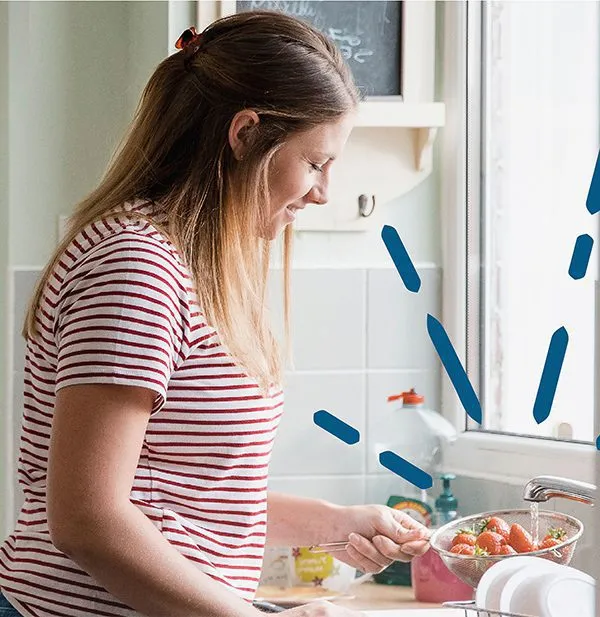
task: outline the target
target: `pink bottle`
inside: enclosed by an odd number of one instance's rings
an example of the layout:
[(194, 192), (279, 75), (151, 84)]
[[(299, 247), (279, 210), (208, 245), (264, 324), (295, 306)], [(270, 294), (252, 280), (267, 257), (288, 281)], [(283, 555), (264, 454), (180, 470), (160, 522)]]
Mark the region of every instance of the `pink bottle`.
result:
[(412, 586), (416, 600), (421, 602), (440, 603), (455, 601), (472, 600), (474, 596), (474, 589), (463, 582), (450, 572), (438, 554), (433, 550), (429, 550), (425, 555), (414, 558), (411, 562), (411, 574)]

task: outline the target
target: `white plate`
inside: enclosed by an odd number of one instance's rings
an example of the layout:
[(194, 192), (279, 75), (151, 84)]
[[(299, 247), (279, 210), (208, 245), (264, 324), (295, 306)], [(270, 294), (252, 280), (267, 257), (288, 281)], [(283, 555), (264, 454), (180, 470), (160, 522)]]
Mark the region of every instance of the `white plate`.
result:
[(594, 579), (585, 573), (569, 567), (563, 567), (554, 572), (539, 576), (520, 588), (511, 598), (510, 607), (511, 612), (535, 615), (542, 617), (562, 617), (566, 615), (573, 615), (579, 617), (594, 617), (595, 599), (595, 586)]
[(500, 598), (503, 589), (510, 577), (518, 571), (530, 565), (534, 565), (541, 561), (557, 565), (547, 560), (532, 556), (520, 555), (499, 561), (487, 570), (482, 577), (477, 587), (476, 594), (476, 604), (479, 608), (498, 611), (500, 610)]
[(505, 583), (500, 595), (500, 612), (511, 612), (511, 604), (513, 596), (517, 593), (521, 585), (529, 585), (529, 581), (535, 580), (537, 583), (542, 584), (545, 578), (560, 570), (563, 566), (542, 558), (537, 558), (531, 557), (537, 561), (526, 566), (518, 570), (511, 575)]
[(447, 608), (441, 608), (439, 609), (386, 609), (370, 611), (362, 611), (363, 617), (476, 617), (476, 612), (470, 610)]

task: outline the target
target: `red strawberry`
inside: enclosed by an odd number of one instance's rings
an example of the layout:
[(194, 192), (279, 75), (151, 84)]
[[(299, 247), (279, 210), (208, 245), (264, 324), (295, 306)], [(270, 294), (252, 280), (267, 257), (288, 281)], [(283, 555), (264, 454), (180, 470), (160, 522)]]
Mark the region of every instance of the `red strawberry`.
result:
[(459, 544), (465, 544), (475, 546), (476, 542), (476, 538), (475, 534), (468, 532), (460, 532), (452, 539), (452, 546)]
[(501, 547), (500, 548), (499, 555), (515, 555), (518, 553), (508, 544), (506, 544)]
[(475, 546), (467, 544), (457, 544), (452, 546), (450, 550), (451, 553), (463, 555), (475, 555)]
[(547, 537), (542, 540), (542, 541), (538, 546), (536, 550), (541, 550), (545, 549), (552, 548), (561, 544), (562, 543), (561, 541), (551, 537)]
[(455, 553), (457, 555), (475, 555), (475, 547), (468, 544), (455, 544), (450, 550), (451, 553)]
[(490, 555), (496, 555), (500, 554), (500, 549), (506, 542), (505, 538), (500, 534), (490, 531), (483, 531), (477, 538), (476, 545), (487, 552)]
[(566, 538), (567, 534), (565, 530), (561, 528), (554, 528), (550, 527), (547, 532), (544, 540), (552, 538), (557, 540), (561, 542), (567, 539)]
[(535, 547), (534, 546), (531, 535), (519, 524), (513, 524), (510, 529), (509, 539), (508, 542), (518, 553), (525, 553), (533, 551)]
[(510, 528), (508, 524), (502, 518), (498, 517), (492, 517), (488, 519), (484, 519), (482, 523), (481, 531), (491, 531), (497, 533), (501, 535), (508, 541), (510, 532)]

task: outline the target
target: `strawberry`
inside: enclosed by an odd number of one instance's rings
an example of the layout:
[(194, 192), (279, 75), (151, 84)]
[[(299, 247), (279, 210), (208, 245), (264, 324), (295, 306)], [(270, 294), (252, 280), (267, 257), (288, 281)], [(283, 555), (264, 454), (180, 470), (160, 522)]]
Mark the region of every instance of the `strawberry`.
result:
[(481, 524), (481, 531), (489, 531), (494, 532), (499, 534), (505, 538), (505, 540), (508, 540), (510, 532), (510, 527), (504, 520), (499, 517), (492, 517), (483, 520)]
[(475, 547), (471, 545), (467, 544), (457, 544), (452, 546), (450, 550), (451, 553), (462, 555), (475, 555)]
[(459, 544), (465, 544), (475, 546), (476, 542), (476, 538), (475, 534), (468, 532), (463, 531), (459, 531), (452, 541), (452, 546)]
[(561, 542), (565, 540), (567, 535), (565, 530), (561, 528), (554, 528), (550, 527), (547, 532), (544, 540), (551, 539), (555, 539)]
[(561, 544), (567, 539), (567, 535), (565, 530), (561, 528), (554, 528), (550, 527), (547, 532), (546, 535), (540, 543), (538, 547), (539, 550), (550, 548), (552, 548)]
[(498, 554), (501, 555), (515, 555), (518, 553), (508, 544), (504, 544), (506, 545), (501, 546)]
[(513, 524), (510, 529), (509, 539), (508, 542), (518, 553), (524, 553), (533, 551), (535, 547), (534, 547), (531, 535), (519, 524)]
[(547, 537), (542, 540), (542, 542), (538, 544), (537, 550), (541, 550), (545, 549), (552, 548), (561, 544), (563, 542), (562, 541), (555, 538), (549, 537)]
[(477, 538), (476, 545), (487, 552), (490, 555), (496, 555), (500, 554), (500, 549), (506, 542), (505, 538), (500, 534), (490, 531), (483, 531)]

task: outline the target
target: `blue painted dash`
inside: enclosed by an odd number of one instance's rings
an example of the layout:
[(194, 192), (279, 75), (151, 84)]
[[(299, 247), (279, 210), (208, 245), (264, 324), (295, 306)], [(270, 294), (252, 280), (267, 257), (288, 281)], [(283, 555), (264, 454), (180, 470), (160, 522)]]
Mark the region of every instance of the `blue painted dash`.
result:
[(314, 413), (313, 419), (315, 424), (347, 444), (351, 445), (359, 442), (360, 438), (360, 434), (358, 430), (338, 418), (334, 415), (324, 410), (321, 410)]
[(586, 207), (591, 214), (597, 214), (600, 210), (600, 152), (599, 150), (591, 183), (586, 201)]
[(433, 482), (431, 475), (391, 451), (385, 451), (380, 453), (379, 458), (380, 464), (397, 475), (405, 479), (422, 490), (432, 488)]
[(569, 275), (576, 280), (583, 278), (585, 276), (589, 262), (594, 242), (593, 238), (587, 234), (581, 234), (576, 240), (569, 269)]
[(569, 338), (567, 331), (563, 326), (555, 331), (551, 339), (546, 359), (534, 405), (533, 416), (537, 423), (540, 424), (546, 420), (550, 414), (567, 347)]
[(466, 412), (475, 422), (481, 424), (482, 420), (482, 411), (480, 402), (448, 336), (442, 324), (435, 318), (429, 314), (427, 316), (427, 329), (434, 346), (438, 354)]
[(410, 291), (416, 293), (420, 290), (421, 284), (421, 280), (399, 235), (395, 228), (386, 224), (382, 230), (381, 235), (387, 249), (406, 288)]
[(600, 452), (600, 435), (599, 435), (596, 440), (596, 447)]

